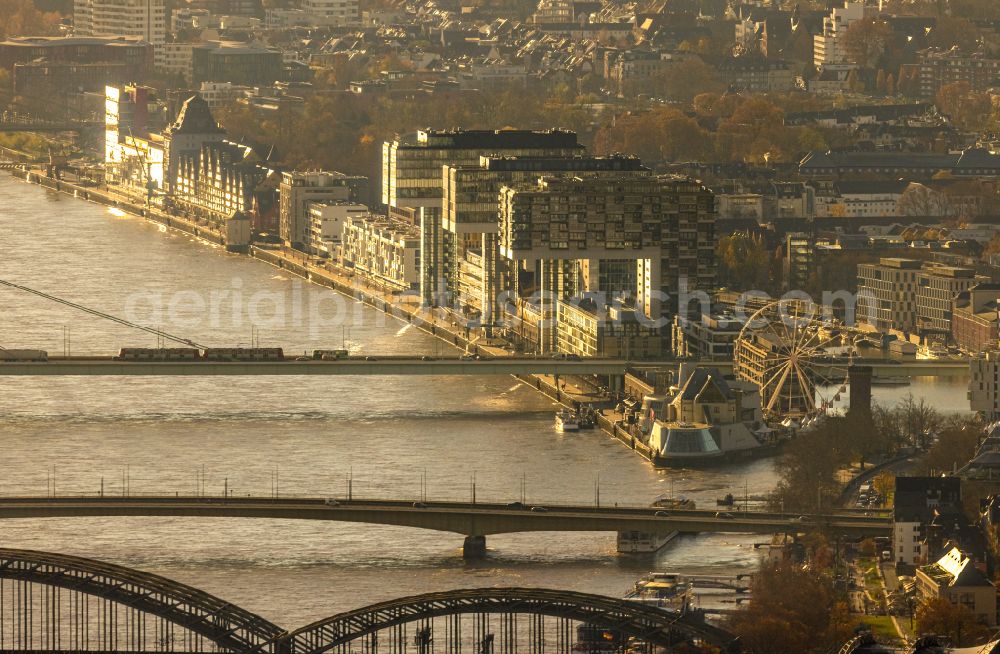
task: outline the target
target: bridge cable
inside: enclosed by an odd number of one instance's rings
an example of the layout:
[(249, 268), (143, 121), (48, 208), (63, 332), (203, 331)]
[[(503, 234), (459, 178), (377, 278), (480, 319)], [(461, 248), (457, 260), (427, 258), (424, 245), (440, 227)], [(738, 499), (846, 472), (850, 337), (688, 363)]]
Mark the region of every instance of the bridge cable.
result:
[(43, 292), (23, 285), (0, 279), (0, 285), (23, 291), (79, 310), (94, 316), (109, 320), (119, 324), (153, 334), (164, 339), (201, 349), (207, 348), (187, 338), (176, 336), (158, 329), (134, 323), (119, 317), (108, 314)]

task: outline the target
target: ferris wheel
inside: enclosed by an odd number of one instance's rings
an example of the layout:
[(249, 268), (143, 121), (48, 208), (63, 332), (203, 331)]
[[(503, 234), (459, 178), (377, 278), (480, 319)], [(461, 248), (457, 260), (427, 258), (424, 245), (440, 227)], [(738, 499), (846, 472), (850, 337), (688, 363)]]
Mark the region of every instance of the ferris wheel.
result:
[(752, 382), (759, 388), (763, 414), (768, 419), (799, 419), (817, 415), (830, 408), (832, 402), (819, 396), (822, 389), (836, 388), (835, 401), (846, 389), (848, 363), (854, 352), (854, 342), (857, 332), (819, 314), (819, 307), (811, 302), (799, 300), (779, 300), (767, 303), (750, 316), (736, 339), (734, 347), (734, 373), (738, 379)]

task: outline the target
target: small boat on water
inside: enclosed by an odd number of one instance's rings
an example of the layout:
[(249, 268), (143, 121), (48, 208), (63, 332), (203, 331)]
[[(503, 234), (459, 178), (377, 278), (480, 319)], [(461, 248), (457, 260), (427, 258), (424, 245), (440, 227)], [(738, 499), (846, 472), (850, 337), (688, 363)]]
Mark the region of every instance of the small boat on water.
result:
[(566, 409), (563, 409), (555, 414), (555, 426), (557, 431), (562, 432), (574, 432), (579, 431), (580, 427), (579, 421), (576, 415)]
[(689, 608), (693, 590), (691, 584), (676, 573), (664, 572), (652, 572), (637, 581), (629, 592), (625, 595), (624, 599), (667, 609), (671, 609), (683, 613)]
[(871, 381), (872, 386), (881, 386), (885, 387), (894, 386), (908, 386), (911, 382), (910, 378), (906, 376), (888, 376), (884, 377), (874, 376)]
[[(656, 552), (679, 535), (679, 531), (662, 532), (620, 531), (617, 536), (617, 552), (627, 554), (643, 554)], [(657, 515), (663, 513), (665, 518), (669, 513), (666, 509), (685, 510), (695, 510), (696, 506), (694, 502), (683, 497), (673, 498), (666, 495), (661, 495), (652, 502), (651, 506), (665, 511), (658, 511)]]
[(597, 413), (590, 405), (582, 407), (575, 413), (580, 429), (592, 429), (596, 427)]

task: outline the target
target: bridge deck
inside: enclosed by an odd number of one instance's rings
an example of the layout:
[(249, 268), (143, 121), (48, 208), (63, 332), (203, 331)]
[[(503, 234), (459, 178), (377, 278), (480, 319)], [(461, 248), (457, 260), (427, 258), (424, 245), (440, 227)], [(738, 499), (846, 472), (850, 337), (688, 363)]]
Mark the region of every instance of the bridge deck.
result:
[(0, 499), (0, 519), (27, 518), (109, 516), (167, 516), (205, 518), (250, 518), (340, 521), (414, 527), (470, 535), (482, 535), (536, 531), (603, 531), (772, 533), (820, 528), (857, 536), (885, 535), (890, 529), (889, 518), (845, 513), (805, 516), (760, 512), (717, 513), (712, 511), (668, 511), (663, 516), (664, 510), (650, 507), (530, 506), (452, 502), (414, 502), (399, 500), (336, 500), (334, 505), (321, 498), (136, 497), (104, 497), (29, 497)]
[[(584, 374), (621, 375), (629, 367), (637, 368), (676, 365), (679, 361), (638, 362), (616, 359), (591, 359), (573, 360), (538, 357), (501, 357), (478, 360), (465, 360), (457, 358), (375, 357), (368, 359), (358, 357), (332, 361), (306, 360), (220, 362), (216, 361), (120, 361), (110, 357), (51, 358), (48, 362), (26, 362), (0, 361), (0, 376), (237, 376), (260, 375), (475, 375)], [(963, 361), (942, 361), (876, 362), (863, 362), (871, 366), (876, 376), (968, 376), (968, 363)], [(838, 364), (818, 365), (832, 379), (838, 378), (837, 371), (842, 375), (846, 368), (838, 368)], [(732, 366), (725, 362), (704, 361), (696, 364), (724, 368)]]

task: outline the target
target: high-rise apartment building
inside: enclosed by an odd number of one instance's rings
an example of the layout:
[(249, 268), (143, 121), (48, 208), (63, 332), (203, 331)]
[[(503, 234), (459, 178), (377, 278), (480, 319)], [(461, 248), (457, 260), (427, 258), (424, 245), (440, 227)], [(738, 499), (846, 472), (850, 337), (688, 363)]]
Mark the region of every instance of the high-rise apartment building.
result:
[(113, 36), (137, 36), (149, 42), (153, 47), (154, 64), (159, 65), (160, 50), (166, 39), (166, 13), (164, 0), (74, 0), (74, 33), (78, 36), (108, 37)]
[[(630, 175), (647, 176), (652, 173), (636, 157), (624, 156), (601, 157), (577, 155), (556, 157), (482, 157), (475, 165), (447, 165), (443, 167), (443, 197), (442, 224), (452, 246), (450, 260), (459, 263), (449, 269), (448, 289), (453, 292), (460, 289), (460, 300), (472, 309), (481, 312), (482, 321), (489, 326), (497, 314), (496, 300), (500, 289), (511, 287), (506, 278), (510, 273), (505, 260), (499, 255), (497, 236), (499, 232), (498, 195), (502, 186), (533, 180), (541, 176), (569, 175), (581, 178)], [(473, 285), (463, 278), (469, 272), (482, 283)], [(478, 292), (471, 297), (467, 291), (474, 286)]]
[(846, 0), (843, 7), (833, 8), (830, 15), (823, 19), (823, 32), (814, 36), (814, 65), (818, 68), (833, 64), (844, 64), (849, 63), (849, 56), (843, 44), (843, 36), (852, 23), (863, 18), (865, 14), (865, 2)]
[(383, 146), (382, 169), (382, 203), (391, 208), (413, 209), (420, 227), (421, 239), (421, 271), (420, 290), (424, 302), (436, 304), (447, 289), (447, 281), (451, 267), (457, 265), (449, 254), (454, 251), (451, 234), (442, 228), (443, 176), (442, 167), (446, 165), (477, 165), (482, 155), (525, 156), (570, 156), (582, 153), (584, 147), (579, 144), (575, 133), (561, 130), (532, 131), (528, 130), (461, 130), (451, 131), (421, 130), (412, 135), (385, 142)]
[[(575, 289), (597, 289), (599, 281), (572, 279), (582, 269), (565, 264), (581, 260), (633, 260), (636, 267), (635, 310), (649, 320), (662, 322), (664, 315), (687, 309), (677, 302), (685, 290), (708, 289), (714, 284), (715, 220), (714, 194), (702, 185), (688, 178), (619, 176), (608, 178), (568, 178), (544, 177), (534, 182), (504, 186), (500, 193), (499, 254), (516, 265), (534, 267), (537, 271), (543, 325), (552, 325), (556, 301), (570, 297)], [(542, 352), (555, 349), (555, 330), (543, 326), (540, 340)]]

